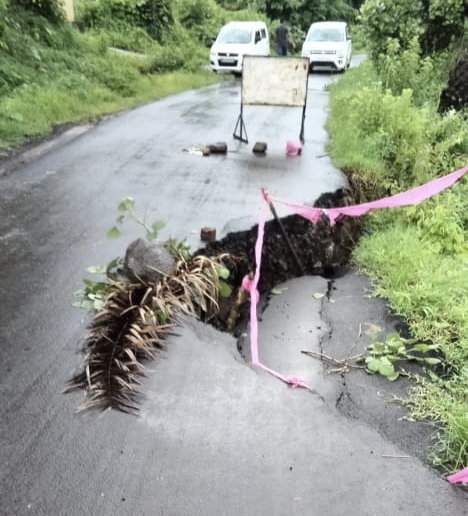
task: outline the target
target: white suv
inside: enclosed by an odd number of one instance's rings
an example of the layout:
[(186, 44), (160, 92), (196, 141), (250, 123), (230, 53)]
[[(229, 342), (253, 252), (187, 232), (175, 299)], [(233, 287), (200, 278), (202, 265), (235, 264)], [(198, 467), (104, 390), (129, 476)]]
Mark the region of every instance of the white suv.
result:
[(352, 46), (349, 28), (346, 22), (337, 22), (328, 21), (313, 23), (310, 27), (302, 47), (302, 56), (309, 58), (311, 72), (315, 66), (332, 68), (339, 71), (343, 72), (350, 66), (352, 51)]

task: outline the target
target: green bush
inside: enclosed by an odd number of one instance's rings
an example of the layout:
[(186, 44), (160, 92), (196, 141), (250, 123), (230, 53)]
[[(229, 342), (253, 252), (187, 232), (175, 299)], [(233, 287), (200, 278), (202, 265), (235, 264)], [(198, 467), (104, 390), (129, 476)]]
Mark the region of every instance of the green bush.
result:
[(173, 3), (169, 0), (97, 0), (93, 2), (89, 1), (85, 2), (80, 6), (78, 23), (86, 29), (93, 28), (106, 29), (112, 31), (126, 30), (129, 27), (139, 27), (143, 29), (154, 39), (158, 41), (162, 40), (164, 33), (170, 29), (174, 22)]
[(401, 49), (398, 41), (394, 39), (388, 40), (385, 54), (381, 54), (376, 66), (384, 88), (391, 90), (393, 94), (398, 95), (405, 89), (411, 89), (413, 93), (413, 99), (416, 105), (423, 105), (428, 102), (437, 107), (443, 82), (442, 74), (444, 70), (441, 66), (443, 60), (429, 57), (422, 58), (418, 38), (413, 38), (406, 49)]
[(186, 54), (182, 48), (173, 48), (161, 47), (152, 53), (147, 63), (146, 63), (140, 67), (140, 72), (148, 74), (159, 73), (175, 71), (182, 68), (187, 64), (188, 58)]
[(424, 29), (422, 25), (422, 6), (419, 1), (413, 2), (405, 0), (368, 0), (361, 6), (359, 19), (367, 42), (370, 58), (377, 62), (381, 55), (384, 55), (389, 44), (389, 40), (395, 40), (399, 48), (405, 49), (414, 38), (419, 38)]
[(179, 20), (182, 27), (186, 28), (191, 35), (199, 42), (206, 47), (210, 46), (214, 37), (216, 37), (220, 27), (225, 23), (227, 19), (225, 14), (216, 3), (214, 0), (182, 0), (178, 5)]
[(142, 54), (151, 53), (153, 49), (157, 48), (158, 44), (151, 38), (145, 30), (139, 27), (126, 26), (118, 30), (108, 30), (102, 29), (97, 31), (93, 30), (89, 31), (87, 34), (100, 40), (99, 44), (105, 48), (109, 47), (113, 47)]
[(453, 43), (461, 38), (464, 33), (464, 12), (466, 8), (465, 0), (421, 0), (417, 1), (399, 0), (367, 0), (360, 8), (359, 17), (368, 45), (370, 56), (376, 62), (384, 55), (387, 47), (397, 45), (400, 49), (404, 50), (410, 47), (412, 41), (417, 38), (424, 56), (436, 51), (447, 49)]
[(58, 0), (17, 0), (11, 1), (9, 3), (9, 8), (23, 10), (33, 14), (33, 15), (42, 17), (52, 23), (60, 23), (65, 21), (65, 14), (62, 3)]
[[(437, 114), (434, 99), (424, 102), (428, 95), (436, 96), (438, 80), (430, 77), (424, 65), (420, 75), (408, 71), (406, 76), (415, 89), (403, 89), (404, 82), (399, 78), (405, 74), (400, 67), (401, 63), (390, 61), (384, 77), (387, 87), (390, 82), (397, 93), (385, 87), (371, 63), (365, 63), (358, 69), (352, 70), (336, 84), (330, 86), (331, 96), (331, 114), (326, 125), (334, 135), (328, 146), (333, 156), (339, 148), (340, 155), (337, 162), (343, 168), (359, 169), (371, 185), (376, 183), (374, 176), (378, 174), (380, 187), (391, 193), (428, 181), (437, 175), (461, 166), (468, 153), (468, 134), (464, 114), (452, 113), (443, 117)], [(416, 103), (414, 90), (420, 96)], [(427, 70), (432, 61), (428, 59)], [(428, 82), (423, 87), (424, 79)], [(417, 84), (422, 85), (418, 91)]]
[(123, 97), (130, 97), (136, 93), (136, 86), (139, 76), (138, 71), (131, 66), (125, 63), (125, 59), (119, 59), (119, 56), (115, 56), (111, 61), (109, 58), (104, 57), (97, 59), (93, 62), (93, 67), (89, 70), (87, 75), (95, 79), (112, 91)]

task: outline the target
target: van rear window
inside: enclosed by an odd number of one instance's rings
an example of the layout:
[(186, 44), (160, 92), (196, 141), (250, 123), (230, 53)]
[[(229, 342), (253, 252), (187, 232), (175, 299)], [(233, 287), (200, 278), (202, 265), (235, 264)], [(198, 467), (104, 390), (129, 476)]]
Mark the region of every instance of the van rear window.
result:
[(252, 31), (250, 30), (238, 28), (225, 28), (221, 30), (221, 31), (217, 39), (218, 43), (239, 44), (247, 44), (251, 42), (252, 35)]

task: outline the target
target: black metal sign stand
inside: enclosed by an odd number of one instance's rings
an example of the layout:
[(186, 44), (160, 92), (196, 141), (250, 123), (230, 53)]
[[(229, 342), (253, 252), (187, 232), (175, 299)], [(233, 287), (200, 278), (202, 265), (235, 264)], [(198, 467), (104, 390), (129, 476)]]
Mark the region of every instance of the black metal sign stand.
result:
[[(237, 120), (233, 135), (234, 139), (236, 139), (244, 143), (248, 144), (248, 138), (245, 125), (243, 118), (243, 105), (241, 101), (240, 113)], [(305, 141), (304, 136), (304, 131), (306, 111), (306, 103), (303, 107), (302, 116), (301, 127), (299, 137), (300, 141), (304, 144)]]
[[(248, 143), (248, 138), (243, 116), (243, 109), (245, 101), (248, 105), (267, 106), (284, 106), (297, 107), (302, 106), (302, 117), (299, 138), (302, 143), (305, 143), (304, 134), (305, 120), (306, 112), (309, 65), (307, 58), (279, 58), (246, 56), (248, 62), (252, 67), (248, 66), (242, 77), (240, 111), (232, 137), (244, 143)], [(278, 102), (278, 96), (269, 96), (268, 91), (266, 94), (254, 86), (256, 95), (260, 91), (260, 95), (254, 96), (254, 100), (250, 95), (245, 96), (244, 86), (250, 91), (252, 89), (244, 84), (245, 78), (245, 73), (249, 73), (248, 79), (251, 80), (251, 73), (263, 69), (260, 65), (253, 67), (253, 61), (264, 63), (271, 73), (276, 73), (276, 77), (281, 76), (276, 72), (278, 65), (283, 66), (286, 60), (294, 66), (292, 70), (297, 76), (297, 72), (304, 74), (305, 84), (304, 96), (303, 101), (298, 102), (295, 96), (302, 90), (297, 85), (289, 83), (285, 86), (283, 81), (275, 86), (281, 90), (284, 87), (293, 94), (290, 101), (281, 99)], [(272, 91), (277, 93), (278, 89), (275, 90), (273, 85)], [(246, 60), (244, 58), (244, 68), (246, 68)]]
[[(245, 125), (243, 119), (243, 104), (241, 100), (241, 102), (240, 113), (235, 127), (233, 135), (234, 139), (240, 140), (240, 141), (244, 143), (248, 143), (248, 139), (246, 130)], [(245, 139), (243, 136), (244, 132), (245, 134)], [(239, 130), (239, 134), (237, 134), (238, 129)]]

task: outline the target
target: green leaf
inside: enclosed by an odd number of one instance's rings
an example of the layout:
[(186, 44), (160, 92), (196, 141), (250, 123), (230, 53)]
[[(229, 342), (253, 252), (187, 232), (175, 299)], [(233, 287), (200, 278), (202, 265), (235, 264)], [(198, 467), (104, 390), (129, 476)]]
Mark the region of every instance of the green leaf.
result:
[(135, 204), (135, 200), (131, 197), (127, 197), (121, 199), (118, 205), (118, 211), (123, 212), (130, 211), (134, 208)]
[(429, 345), (420, 343), (412, 347), (410, 351), (413, 352), (418, 352), (425, 353), (432, 350), (438, 349), (440, 347), (437, 345)]
[(368, 350), (372, 352), (375, 355), (383, 355), (387, 353), (388, 353), (388, 349), (386, 345), (382, 343), (378, 342), (376, 342), (368, 346)]
[(394, 367), (392, 363), (388, 361), (383, 358), (380, 362), (378, 369), (378, 372), (389, 379), (393, 377), (394, 377), (395, 373)]
[(106, 267), (99, 265), (95, 265), (97, 266), (91, 266), (86, 269), (89, 273), (94, 274), (102, 274), (106, 273)]
[(388, 375), (386, 375), (386, 378), (390, 381), (394, 381), (399, 378), (400, 374), (400, 373), (396, 371), (392, 374)]
[(436, 365), (441, 363), (441, 360), (437, 358), (433, 357), (427, 357), (423, 359), (426, 364), (432, 365)]
[(232, 293), (232, 289), (229, 285), (222, 281), (219, 281), (219, 293), (222, 297), (226, 298), (230, 296)]
[(121, 236), (121, 232), (119, 228), (115, 226), (114, 225), (107, 233), (107, 237), (111, 239), (113, 239), (117, 238)]
[(220, 266), (217, 269), (217, 274), (219, 278), (224, 279), (228, 279), (230, 274), (229, 270), (227, 268)]
[(379, 371), (380, 364), (380, 360), (376, 358), (372, 357), (368, 357), (366, 360), (366, 364), (367, 368), (370, 372), (375, 373)]
[(157, 233), (166, 226), (166, 223), (163, 221), (155, 221), (151, 226), (152, 231)]
[(388, 343), (395, 341), (399, 342), (399, 344), (402, 340), (401, 336), (397, 333), (393, 332), (395, 333), (390, 333), (386, 335), (385, 342)]

